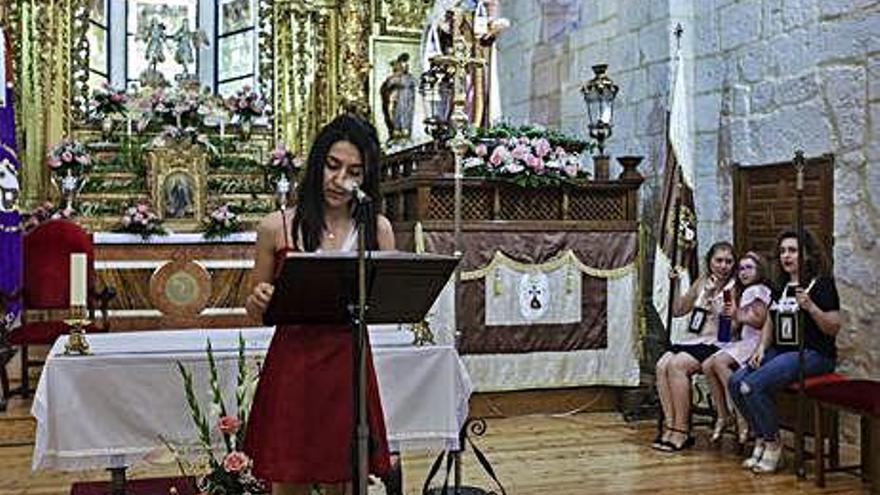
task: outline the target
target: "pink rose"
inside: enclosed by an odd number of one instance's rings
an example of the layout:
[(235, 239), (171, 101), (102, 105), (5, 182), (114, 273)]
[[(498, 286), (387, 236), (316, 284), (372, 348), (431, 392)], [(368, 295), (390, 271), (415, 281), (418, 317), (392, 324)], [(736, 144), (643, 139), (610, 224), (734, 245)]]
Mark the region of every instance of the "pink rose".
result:
[(240, 472), (248, 466), (250, 459), (242, 452), (234, 451), (227, 454), (224, 458), (222, 463), (224, 470), (230, 473), (236, 473)]
[(526, 164), (531, 168), (537, 171), (540, 171), (544, 169), (544, 163), (542, 159), (536, 156), (531, 154), (527, 154), (525, 158)]
[(61, 153), (61, 154), (60, 158), (62, 162), (69, 162), (73, 160), (73, 156), (71, 152), (66, 150)]
[(83, 154), (76, 157), (76, 161), (84, 165), (88, 165), (91, 163), (90, 156), (88, 155)]
[(534, 149), (535, 153), (538, 157), (542, 158), (548, 154), (551, 150), (551, 146), (549, 142), (543, 138), (538, 139), (534, 139), (532, 142), (532, 146)]
[(143, 203), (139, 203), (136, 207), (136, 212), (141, 214), (146, 213), (148, 209), (147, 205)]
[(524, 160), (526, 156), (529, 152), (526, 146), (521, 144), (516, 146), (511, 153), (512, 157), (517, 160)]
[(494, 148), (489, 160), (491, 164), (496, 167), (501, 165), (505, 161), (508, 156), (507, 149), (502, 146), (498, 146)]
[(475, 147), (474, 153), (475, 151), (476, 156), (481, 157), (485, 156), (488, 152), (487, 147), (485, 144), (480, 144)]
[(53, 169), (57, 168), (61, 166), (61, 162), (58, 158), (54, 157), (50, 157), (48, 160), (48, 166)]
[(227, 416), (219, 417), (217, 424), (218, 429), (225, 434), (235, 434), (239, 429), (241, 425), (241, 421), (235, 416)]

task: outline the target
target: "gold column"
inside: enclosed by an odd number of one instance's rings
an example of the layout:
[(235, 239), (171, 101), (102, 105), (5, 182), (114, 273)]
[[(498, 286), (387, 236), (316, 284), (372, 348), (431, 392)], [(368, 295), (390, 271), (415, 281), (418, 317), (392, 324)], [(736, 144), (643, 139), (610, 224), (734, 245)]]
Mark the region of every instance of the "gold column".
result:
[(29, 209), (49, 195), (48, 173), (43, 163), (47, 150), (69, 130), (70, 86), (70, 42), (71, 14), (74, 0), (17, 0), (9, 4), (8, 21), (13, 38), (13, 48), (16, 61), (15, 78), (17, 129), (20, 142), (22, 209)]

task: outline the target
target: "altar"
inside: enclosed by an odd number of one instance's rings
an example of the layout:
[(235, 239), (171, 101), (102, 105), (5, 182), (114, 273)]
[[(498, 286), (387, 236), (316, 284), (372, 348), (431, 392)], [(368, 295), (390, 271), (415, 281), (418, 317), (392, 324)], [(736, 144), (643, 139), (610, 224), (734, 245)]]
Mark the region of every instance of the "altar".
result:
[[(196, 439), (196, 432), (189, 414), (183, 384), (175, 363), (179, 362), (193, 371), (196, 392), (202, 405), (208, 404), (208, 368), (205, 346), (209, 338), (214, 350), (223, 397), (234, 400), (238, 338), (240, 331), (245, 339), (247, 360), (263, 359), (273, 333), (271, 328), (251, 328), (144, 332), (95, 335), (89, 337), (93, 354), (87, 357), (62, 355), (64, 339), (57, 340), (49, 355), (34, 398), (32, 413), (37, 422), (33, 469), (78, 470), (127, 467), (167, 453), (162, 437), (178, 445)], [(468, 414), (468, 402), (472, 389), (469, 378), (454, 348), (447, 346), (415, 347), (403, 344), (401, 332), (380, 330), (371, 334), (374, 360), (391, 450), (457, 448), (459, 431)]]
[(250, 326), (254, 324), (244, 311), (244, 302), (252, 286), (250, 278), (254, 257), (255, 232), (240, 232), (220, 239), (208, 240), (198, 233), (183, 233), (151, 237), (145, 240), (138, 235), (101, 232), (93, 234), (95, 248), (95, 270), (100, 285), (115, 287), (119, 295), (109, 305), (109, 319), (112, 332), (166, 328), (213, 328)]

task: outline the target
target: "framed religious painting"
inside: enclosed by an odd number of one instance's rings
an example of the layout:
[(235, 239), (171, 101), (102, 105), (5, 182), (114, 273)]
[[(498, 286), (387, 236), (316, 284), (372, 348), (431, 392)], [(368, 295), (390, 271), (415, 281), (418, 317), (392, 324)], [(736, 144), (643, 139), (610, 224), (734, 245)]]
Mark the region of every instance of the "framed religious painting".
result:
[(370, 105), (381, 144), (387, 150), (403, 149), (429, 139), (424, 131), (424, 114), (418, 92), (419, 78), (422, 72), (420, 44), (418, 38), (405, 38), (386, 36), (375, 36), (371, 39), (370, 48), (372, 67), (370, 74)]

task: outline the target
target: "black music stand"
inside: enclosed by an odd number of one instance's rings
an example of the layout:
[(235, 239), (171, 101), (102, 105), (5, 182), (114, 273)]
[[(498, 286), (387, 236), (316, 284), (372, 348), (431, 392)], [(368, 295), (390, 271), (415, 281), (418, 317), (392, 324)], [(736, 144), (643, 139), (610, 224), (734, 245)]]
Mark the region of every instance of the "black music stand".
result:
[[(430, 254), (419, 254), (385, 251), (368, 251), (363, 258), (364, 264), (360, 265), (358, 254), (354, 252), (292, 253), (285, 260), (275, 284), (275, 290), (263, 318), (265, 325), (308, 324), (348, 324), (352, 326), (354, 345), (354, 408), (355, 428), (352, 445), (353, 488), (359, 493), (358, 486), (366, 486), (368, 428), (366, 418), (364, 350), (367, 344), (366, 324), (409, 323), (421, 321), (447, 283), (459, 261), (457, 257)], [(364, 312), (360, 311), (358, 287), (364, 286)], [(361, 265), (364, 269), (364, 284), (359, 281)]]

